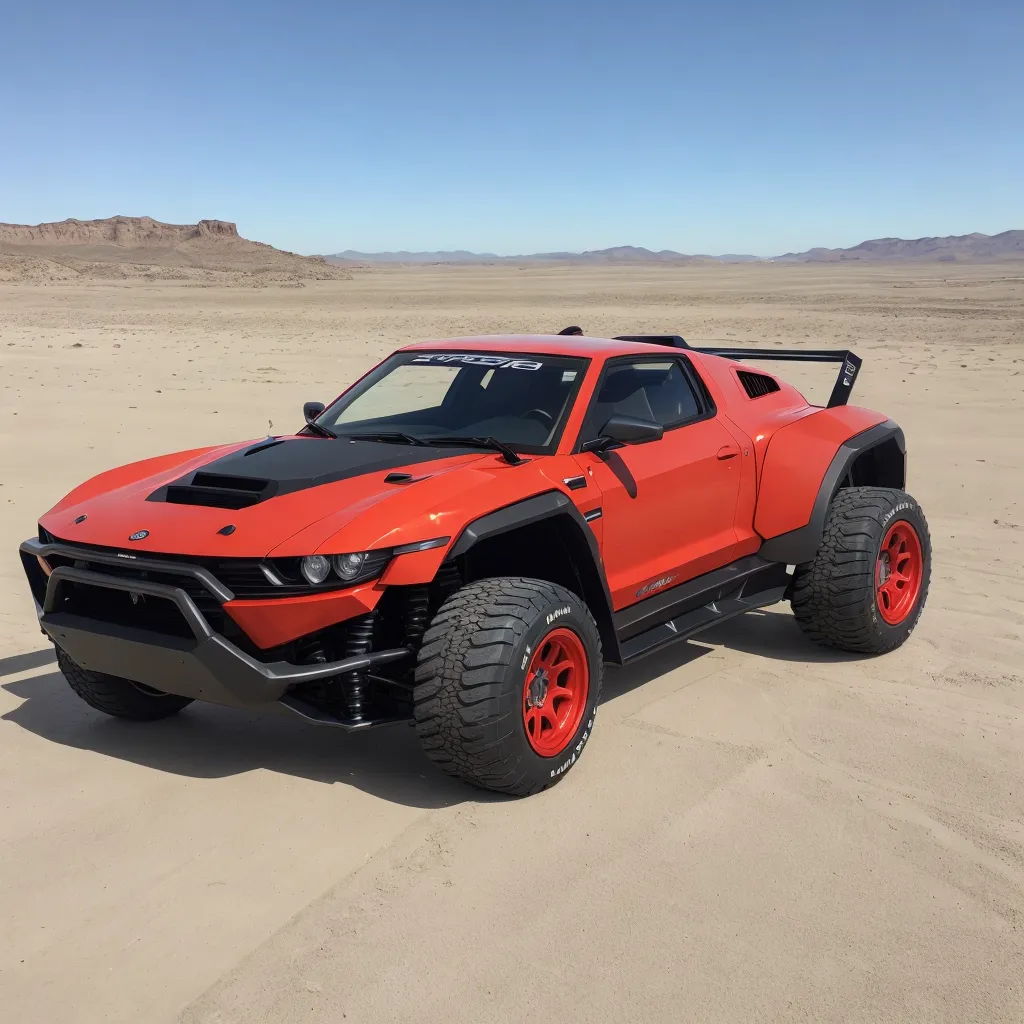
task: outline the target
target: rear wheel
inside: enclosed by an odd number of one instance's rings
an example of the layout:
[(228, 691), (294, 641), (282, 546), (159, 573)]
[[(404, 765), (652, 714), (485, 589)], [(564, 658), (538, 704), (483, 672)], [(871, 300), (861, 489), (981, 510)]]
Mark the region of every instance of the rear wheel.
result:
[(467, 585), (445, 600), (426, 633), (419, 653), (414, 697), (416, 729), (425, 752), (444, 771), (479, 787), (514, 795), (530, 795), (555, 783), (574, 765), (592, 732), (602, 680), (601, 646), (596, 623), (583, 601), (562, 587), (539, 580), (503, 576)]
[(930, 581), (931, 547), (927, 523), (917, 502), (905, 491), (886, 488), (858, 487), (841, 490), (832, 501), (826, 520), (822, 542), (813, 560), (796, 568), (791, 605), (800, 628), (815, 641), (846, 651), (866, 653), (884, 653), (902, 645), (915, 627), (924, 605)]
[(192, 702), (191, 698), (168, 694), (141, 684), (117, 677), (84, 669), (71, 659), (61, 648), (56, 647), (58, 667), (76, 694), (92, 707), (111, 716), (140, 721), (157, 720), (176, 713)]

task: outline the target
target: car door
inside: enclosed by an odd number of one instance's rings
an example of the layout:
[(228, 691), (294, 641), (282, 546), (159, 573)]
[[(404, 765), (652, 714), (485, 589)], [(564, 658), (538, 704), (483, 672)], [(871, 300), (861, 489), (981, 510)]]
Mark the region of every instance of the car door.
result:
[[(742, 462), (739, 444), (718, 417), (712, 401), (689, 361), (682, 355), (611, 359), (603, 372), (580, 434), (576, 460), (601, 491), (600, 530), (602, 556), (615, 610), (730, 562), (737, 543), (735, 521)], [(599, 436), (603, 425), (616, 413), (659, 422), (665, 428), (661, 440), (620, 447), (600, 453), (578, 451), (583, 443)]]

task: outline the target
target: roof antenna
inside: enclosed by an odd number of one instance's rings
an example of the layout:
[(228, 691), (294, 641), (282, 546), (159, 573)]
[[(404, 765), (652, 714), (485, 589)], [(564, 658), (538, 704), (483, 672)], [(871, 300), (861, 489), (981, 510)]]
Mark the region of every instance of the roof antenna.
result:
[(569, 326), (558, 332), (558, 336), (583, 336), (583, 331), (581, 327), (577, 326)]

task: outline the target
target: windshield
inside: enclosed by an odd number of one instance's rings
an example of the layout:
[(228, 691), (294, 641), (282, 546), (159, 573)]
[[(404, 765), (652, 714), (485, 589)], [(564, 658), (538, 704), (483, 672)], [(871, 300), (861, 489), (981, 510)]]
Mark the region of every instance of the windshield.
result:
[(422, 441), (443, 437), (489, 437), (525, 453), (542, 454), (553, 452), (589, 361), (579, 358), (474, 352), (403, 352), (391, 356), (317, 418), (317, 422), (340, 436), (387, 433)]

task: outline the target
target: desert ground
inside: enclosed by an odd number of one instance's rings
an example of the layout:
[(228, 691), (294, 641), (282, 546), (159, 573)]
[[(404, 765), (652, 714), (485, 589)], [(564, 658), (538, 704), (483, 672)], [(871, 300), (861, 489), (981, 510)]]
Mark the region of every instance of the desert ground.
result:
[[(1024, 1020), (1024, 265), (449, 267), (353, 269), (347, 279), (227, 288), (202, 280), (47, 281), (45, 274), (0, 287), (0, 1017), (13, 1022), (205, 1022), (562, 1022)], [(421, 754), (407, 726), (356, 736), (194, 704), (177, 718), (144, 726), (106, 719), (72, 695), (39, 632), (15, 551), (45, 509), (91, 473), (161, 452), (296, 429), (304, 399), (328, 400), (389, 349), (413, 339), (508, 331), (555, 331), (570, 323), (592, 334), (679, 332), (695, 341), (852, 347), (865, 361), (854, 399), (898, 419), (909, 439), (909, 486), (929, 516), (935, 553), (931, 595), (920, 625), (904, 649), (878, 660), (840, 656), (807, 643), (783, 605), (745, 617), (624, 671), (609, 670), (598, 727), (583, 759), (558, 787), (524, 802), (490, 798), (439, 775)]]

